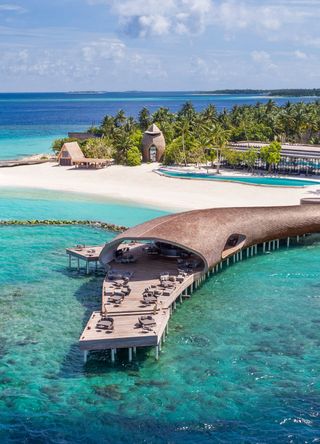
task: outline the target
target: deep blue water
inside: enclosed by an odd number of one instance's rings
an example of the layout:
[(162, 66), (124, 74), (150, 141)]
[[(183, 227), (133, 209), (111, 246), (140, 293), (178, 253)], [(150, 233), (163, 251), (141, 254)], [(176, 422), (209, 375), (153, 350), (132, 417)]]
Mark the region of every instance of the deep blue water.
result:
[[(314, 443), (320, 440), (320, 393), (319, 372), (320, 350), (320, 284), (320, 237), (306, 238), (304, 244), (254, 257), (229, 267), (211, 278), (175, 311), (170, 321), (168, 337), (158, 362), (154, 360), (153, 350), (138, 350), (137, 357), (129, 365), (126, 354), (119, 353), (114, 366), (106, 352), (92, 353), (84, 366), (77, 341), (90, 313), (99, 306), (102, 276), (85, 276), (67, 270), (65, 248), (76, 243), (99, 244), (112, 239), (114, 234), (87, 227), (21, 227), (0, 227), (0, 443), (70, 444), (77, 443), (188, 443), (295, 443)], [(1, 209), (9, 217), (22, 217), (32, 214), (34, 218), (68, 216), (69, 196), (50, 193), (41, 196), (30, 191), (25, 196), (17, 191), (2, 194)], [(136, 213), (129, 207), (90, 200), (84, 196), (72, 205), (73, 218), (82, 218), (94, 211), (94, 218), (129, 224), (157, 215), (149, 210), (138, 208)]]
[[(14, 158), (41, 152), (49, 152), (51, 143), (54, 138), (66, 136), (68, 131), (74, 131), (83, 130), (93, 124), (98, 125), (106, 114), (113, 114), (123, 108), (128, 115), (137, 116), (140, 109), (145, 105), (152, 112), (161, 106), (169, 107), (173, 111), (177, 111), (183, 103), (191, 100), (198, 111), (210, 104), (214, 104), (218, 110), (229, 109), (234, 105), (251, 104), (268, 101), (270, 97), (259, 96), (221, 95), (199, 94), (187, 92), (127, 92), (125, 93), (80, 94), (70, 93), (0, 93), (0, 159)], [(274, 98), (276, 104), (284, 104), (289, 100), (293, 102), (315, 100), (311, 98), (301, 98), (293, 97), (279, 98)]]
[(320, 183), (319, 181), (311, 180), (295, 179), (287, 178), (251, 176), (232, 176), (218, 175), (203, 173), (183, 172), (175, 171), (167, 169), (159, 169), (164, 176), (183, 179), (193, 179), (210, 180), (219, 181), (236, 182), (255, 185), (276, 186), (280, 187), (284, 186), (289, 187), (299, 187), (315, 185), (319, 185)]

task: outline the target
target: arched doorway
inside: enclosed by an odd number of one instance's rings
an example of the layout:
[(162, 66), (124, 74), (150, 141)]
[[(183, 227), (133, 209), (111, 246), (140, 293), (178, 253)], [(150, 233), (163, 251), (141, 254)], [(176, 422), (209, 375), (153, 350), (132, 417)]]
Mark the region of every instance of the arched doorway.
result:
[(150, 162), (156, 162), (157, 160), (157, 150), (156, 146), (152, 145), (149, 150), (149, 158)]

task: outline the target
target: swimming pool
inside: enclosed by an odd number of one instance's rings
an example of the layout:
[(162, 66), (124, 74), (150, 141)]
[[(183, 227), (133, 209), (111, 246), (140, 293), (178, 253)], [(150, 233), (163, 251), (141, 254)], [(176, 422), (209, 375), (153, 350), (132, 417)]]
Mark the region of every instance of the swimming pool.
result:
[(230, 176), (209, 174), (205, 173), (191, 172), (185, 172), (160, 168), (157, 172), (161, 174), (169, 177), (187, 179), (197, 179), (210, 180), (225, 181), (236, 182), (253, 185), (276, 186), (299, 187), (315, 185), (320, 185), (320, 181), (301, 179), (297, 179), (278, 177), (254, 176)]

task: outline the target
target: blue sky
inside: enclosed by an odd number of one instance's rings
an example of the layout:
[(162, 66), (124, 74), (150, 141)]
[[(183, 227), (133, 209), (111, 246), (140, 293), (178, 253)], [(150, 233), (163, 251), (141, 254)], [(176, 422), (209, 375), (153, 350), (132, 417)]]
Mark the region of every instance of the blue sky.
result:
[(5, 91), (134, 90), (202, 90), (228, 88), (265, 88), (320, 87), (320, 0), (114, 0), (0, 0), (0, 90)]

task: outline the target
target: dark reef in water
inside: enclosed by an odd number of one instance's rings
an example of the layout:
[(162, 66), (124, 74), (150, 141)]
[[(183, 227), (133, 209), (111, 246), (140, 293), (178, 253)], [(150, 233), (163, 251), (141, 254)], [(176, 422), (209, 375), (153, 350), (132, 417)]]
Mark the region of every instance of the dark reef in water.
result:
[(52, 225), (59, 225), (63, 226), (68, 225), (82, 225), (89, 226), (95, 228), (99, 228), (115, 232), (119, 232), (126, 231), (127, 227), (100, 221), (82, 220), (36, 220), (38, 219), (32, 220), (18, 220), (0, 220), (0, 226), (13, 226), (11, 225), (20, 226), (32, 226), (47, 225), (45, 226)]

